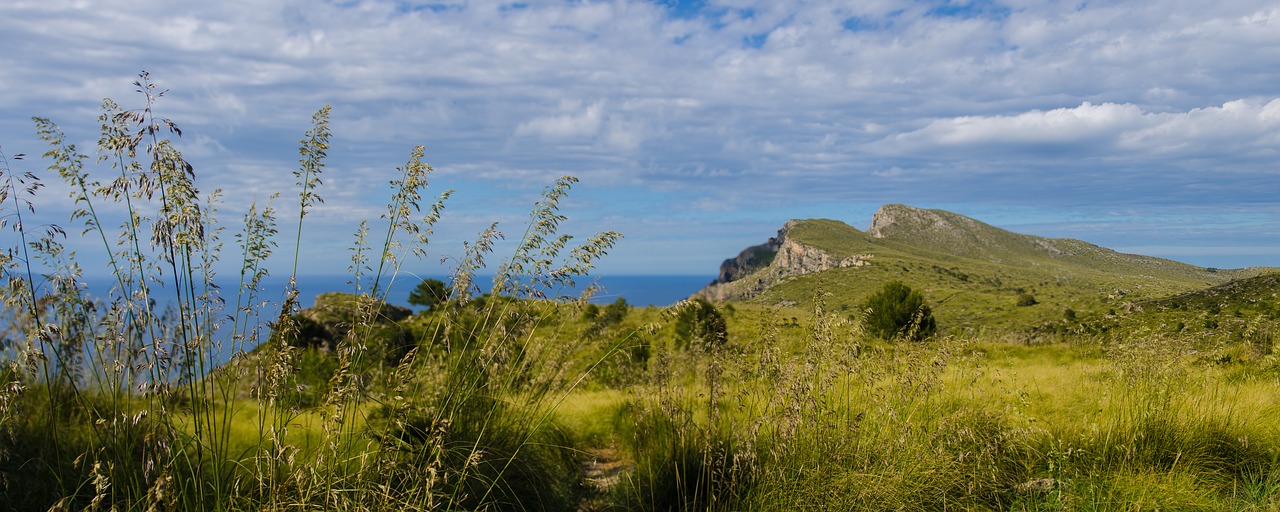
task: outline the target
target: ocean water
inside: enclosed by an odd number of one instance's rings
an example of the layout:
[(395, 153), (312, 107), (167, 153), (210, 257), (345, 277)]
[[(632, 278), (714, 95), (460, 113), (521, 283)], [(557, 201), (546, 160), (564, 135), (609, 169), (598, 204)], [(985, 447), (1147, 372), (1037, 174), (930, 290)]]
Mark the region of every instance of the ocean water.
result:
[[(712, 281), (714, 277), (681, 275), (618, 275), (578, 279), (576, 289), (551, 290), (548, 295), (558, 297), (562, 296), (577, 297), (582, 289), (594, 282), (602, 289), (590, 302), (601, 304), (611, 303), (620, 298), (637, 307), (670, 305), (687, 298)], [(312, 275), (298, 277), (299, 303), (301, 307), (311, 307), (319, 294), (330, 292), (352, 293), (357, 289), (348, 275)], [(386, 296), (388, 303), (412, 308), (408, 303), (408, 295), (418, 282), (418, 278), (413, 276), (401, 276), (389, 283)], [(260, 299), (279, 305), (283, 300), (289, 278), (272, 276), (263, 281)], [(106, 296), (114, 281), (108, 277), (86, 278), (87, 292), (99, 298)], [(237, 280), (227, 279), (219, 282), (222, 297), (233, 304), (236, 298)], [(492, 276), (477, 276), (477, 283), (486, 291), (491, 283)], [(155, 289), (155, 294), (161, 301), (173, 292), (167, 288)], [(361, 290), (369, 291), (372, 283), (366, 281), (361, 284)], [(447, 281), (446, 276), (424, 276)], [(388, 283), (384, 282), (380, 285), (386, 287)]]
[[(577, 297), (586, 286), (594, 282), (603, 289), (590, 300), (594, 303), (606, 304), (622, 298), (633, 306), (667, 306), (689, 297), (712, 281), (714, 277), (678, 275), (619, 275), (577, 280), (577, 288), (547, 291), (548, 295), (554, 297), (566, 296)], [(354, 292), (349, 276), (300, 276), (298, 282), (299, 300), (303, 307), (312, 306), (315, 297), (321, 293), (337, 291), (344, 292)], [(387, 296), (387, 302), (406, 307), (411, 307), (408, 303), (408, 295), (418, 283), (418, 278), (411, 276), (403, 276), (391, 283)], [(476, 280), (482, 290), (486, 290), (491, 286), (492, 276), (478, 276)], [(267, 282), (268, 289), (284, 289), (287, 279)], [(449, 282), (447, 276), (424, 276)], [(369, 290), (366, 282), (364, 289)]]
[(687, 298), (714, 280), (714, 276), (667, 275), (669, 276), (607, 276), (599, 278), (599, 284), (605, 289), (591, 301), (597, 303), (610, 303), (621, 297), (634, 306), (667, 306)]
[[(679, 275), (654, 276), (648, 275), (621, 275), (579, 280), (579, 290), (594, 282), (603, 289), (590, 300), (594, 303), (607, 304), (622, 298), (635, 307), (671, 305), (688, 297), (712, 281), (712, 277)], [(337, 275), (320, 276), (298, 276), (299, 303), (302, 308), (313, 306), (317, 295), (329, 292), (354, 292), (356, 288), (349, 276)], [(257, 301), (262, 304), (258, 321), (271, 321), (283, 301), (288, 282), (288, 277), (269, 277), (263, 281)], [(408, 294), (419, 282), (416, 276), (404, 276), (389, 283), (386, 298), (389, 303), (420, 310), (408, 304)], [(104, 299), (116, 281), (111, 277), (90, 277), (83, 280), (84, 292), (97, 299)], [(238, 280), (229, 278), (218, 282), (221, 295), (227, 303), (225, 314), (229, 315), (235, 306)], [(164, 309), (165, 305), (174, 301), (171, 283), (152, 283), (152, 291), (159, 308)], [(222, 353), (213, 355), (215, 364), (221, 364), (231, 358), (231, 346), (222, 346)], [(579, 292), (572, 288), (547, 293), (553, 296), (578, 296)], [(492, 276), (479, 276), (476, 281), (486, 290), (491, 284)], [(361, 290), (368, 291), (372, 283), (362, 283)], [(228, 332), (219, 332), (215, 337), (229, 336)], [(223, 329), (229, 329), (227, 322), (223, 321)], [(443, 276), (425, 276), (446, 280)]]

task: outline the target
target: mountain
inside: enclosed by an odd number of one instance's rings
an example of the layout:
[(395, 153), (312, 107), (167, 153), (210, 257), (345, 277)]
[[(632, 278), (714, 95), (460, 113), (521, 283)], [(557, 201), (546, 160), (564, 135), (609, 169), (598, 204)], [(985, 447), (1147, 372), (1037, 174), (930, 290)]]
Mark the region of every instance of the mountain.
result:
[[(722, 264), (717, 280), (694, 295), (716, 301), (734, 300), (783, 305), (812, 305), (819, 290), (828, 308), (853, 309), (887, 281), (898, 280), (923, 291), (933, 304), (940, 321), (949, 325), (975, 328), (1033, 324), (1062, 317), (1068, 308), (1075, 312), (1107, 312), (1137, 302), (1192, 292), (1265, 273), (1266, 269), (1216, 270), (1148, 256), (1121, 253), (1079, 240), (1050, 238), (1014, 233), (955, 213), (894, 204), (880, 207), (866, 233), (839, 221), (824, 219), (791, 220), (764, 244), (750, 247)], [(1019, 307), (1019, 298), (1030, 293), (1038, 304)]]

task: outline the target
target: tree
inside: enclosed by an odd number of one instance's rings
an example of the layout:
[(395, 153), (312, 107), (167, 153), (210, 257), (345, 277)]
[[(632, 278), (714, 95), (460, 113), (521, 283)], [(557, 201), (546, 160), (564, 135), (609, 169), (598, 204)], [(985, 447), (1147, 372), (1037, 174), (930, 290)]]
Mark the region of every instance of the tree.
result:
[(612, 303), (606, 306), (601, 313), (598, 319), (601, 324), (606, 326), (620, 323), (625, 317), (631, 307), (623, 297), (620, 297)]
[(696, 298), (686, 307), (682, 308), (677, 316), (675, 327), (677, 339), (681, 346), (688, 346), (695, 341), (705, 349), (723, 345), (727, 340), (728, 335), (726, 323), (723, 317), (709, 301), (701, 298)]
[(885, 284), (882, 289), (871, 296), (864, 305), (865, 314), (864, 325), (868, 333), (887, 340), (900, 339), (921, 340), (937, 332), (936, 322), (929, 307), (920, 293), (913, 290), (901, 282), (894, 281)]
[(412, 305), (422, 306), (430, 309), (448, 300), (450, 294), (450, 290), (446, 283), (440, 280), (430, 278), (428, 279), (423, 279), (409, 295), (408, 299), (408, 303)]

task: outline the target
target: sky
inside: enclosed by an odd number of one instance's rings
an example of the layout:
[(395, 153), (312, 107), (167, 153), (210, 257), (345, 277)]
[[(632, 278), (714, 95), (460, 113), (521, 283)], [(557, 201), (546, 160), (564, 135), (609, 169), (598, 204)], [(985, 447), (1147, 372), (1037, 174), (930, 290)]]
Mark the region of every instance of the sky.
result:
[[(9, 170), (45, 173), (31, 116), (50, 117), (87, 153), (95, 154), (99, 108), (108, 96), (129, 109), (143, 105), (132, 83), (143, 69), (166, 94), (154, 109), (183, 128), (179, 148), (195, 167), (201, 191), (222, 190), (219, 219), (233, 230), (251, 203), (273, 203), (285, 220), (296, 213), (298, 143), (317, 108), (331, 104), (333, 137), (320, 193), (325, 202), (307, 216), (301, 249), (303, 274), (343, 273), (360, 219), (375, 225), (389, 198), (388, 182), (418, 144), (433, 168), (428, 196), (454, 189), (423, 260), (405, 263), (412, 272), (439, 274), (492, 221), (509, 239), (489, 261), (496, 264), (522, 232), (539, 193), (561, 175), (580, 179), (561, 206), (565, 230), (578, 240), (611, 229), (625, 236), (598, 265), (599, 274), (681, 274), (714, 276), (721, 261), (769, 238), (790, 218), (834, 218), (865, 230), (879, 205), (897, 203), (953, 211), (1015, 232), (1079, 239), (1114, 249), (1223, 268), (1280, 264), (1280, 3), (1248, 0), (1178, 1), (882, 0), (847, 1), (655, 0), (513, 2), (384, 0), (224, 0), (210, 3), (161, 0), (7, 0), (0, 7), (0, 152), (30, 155)], [(72, 227), (65, 187), (48, 175), (36, 208), (42, 222)], [(292, 259), (294, 228), (282, 219), (277, 266)], [(96, 249), (73, 229), (68, 245), (88, 255)]]

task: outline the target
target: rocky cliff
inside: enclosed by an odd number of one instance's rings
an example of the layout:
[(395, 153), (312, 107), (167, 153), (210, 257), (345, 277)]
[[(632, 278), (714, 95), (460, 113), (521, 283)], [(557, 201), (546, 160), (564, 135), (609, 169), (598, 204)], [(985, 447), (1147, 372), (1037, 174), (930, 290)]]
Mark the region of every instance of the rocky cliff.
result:
[(788, 237), (788, 232), (802, 221), (792, 220), (785, 224), (776, 235), (763, 244), (750, 247), (736, 257), (723, 261), (717, 279), (693, 296), (715, 301), (752, 298), (777, 283), (790, 277), (837, 268), (866, 266), (873, 257), (869, 253), (850, 256), (840, 256), (800, 242)]
[(734, 258), (726, 259), (720, 266), (718, 277), (713, 283), (726, 283), (734, 281), (767, 267), (772, 263), (779, 250), (781, 243), (778, 238), (770, 238), (766, 243), (747, 248)]

